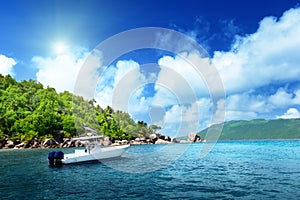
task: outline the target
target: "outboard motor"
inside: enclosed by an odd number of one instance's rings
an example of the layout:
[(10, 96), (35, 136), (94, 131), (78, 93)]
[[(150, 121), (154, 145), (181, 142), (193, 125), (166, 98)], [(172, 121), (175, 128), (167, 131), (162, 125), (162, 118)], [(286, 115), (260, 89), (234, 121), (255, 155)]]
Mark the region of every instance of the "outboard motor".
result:
[(54, 159), (55, 151), (50, 151), (48, 154), (49, 165), (52, 166), (54, 166)]
[(64, 153), (61, 151), (56, 151), (54, 155), (55, 166), (61, 166), (62, 165), (62, 161), (61, 161), (64, 157)]
[(64, 153), (61, 151), (50, 151), (48, 155), (49, 165), (52, 167), (56, 166), (60, 166), (62, 165), (62, 161), (61, 161), (64, 157)]

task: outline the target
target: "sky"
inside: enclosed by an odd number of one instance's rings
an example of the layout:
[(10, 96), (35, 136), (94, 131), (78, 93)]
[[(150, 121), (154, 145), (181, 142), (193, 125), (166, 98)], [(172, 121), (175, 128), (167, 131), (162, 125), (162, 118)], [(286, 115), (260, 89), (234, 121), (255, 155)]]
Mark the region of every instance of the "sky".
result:
[[(68, 91), (94, 99), (103, 107), (110, 106), (130, 113), (133, 118), (162, 126), (161, 132), (174, 136), (186, 132), (198, 131), (218, 122), (234, 120), (300, 118), (300, 12), (299, 1), (289, 0), (240, 1), (228, 0), (188, 0), (182, 1), (160, 0), (142, 1), (134, 0), (122, 1), (112, 0), (108, 1), (96, 0), (47, 0), (43, 1), (31, 0), (0, 0), (0, 73), (4, 75), (9, 74), (19, 81), (33, 79), (47, 86), (53, 87), (59, 92)], [(178, 40), (162, 34), (156, 37), (156, 46), (120, 53), (116, 59), (108, 64), (104, 54), (109, 50), (113, 56), (126, 42), (117, 42), (113, 40), (127, 31), (139, 29), (145, 31), (136, 35), (134, 30), (124, 40), (130, 41), (138, 38), (142, 38), (154, 29), (142, 29), (146, 27), (155, 27), (185, 35)], [(190, 38), (200, 46), (202, 51), (189, 47), (186, 38)], [(100, 45), (108, 41), (110, 46), (103, 50)], [(200, 72), (194, 69), (191, 62), (200, 67)], [(152, 47), (167, 47), (167, 49), (156, 49)], [(92, 91), (92, 94), (87, 94), (83, 91)], [(218, 95), (221, 90), (223, 95)]]

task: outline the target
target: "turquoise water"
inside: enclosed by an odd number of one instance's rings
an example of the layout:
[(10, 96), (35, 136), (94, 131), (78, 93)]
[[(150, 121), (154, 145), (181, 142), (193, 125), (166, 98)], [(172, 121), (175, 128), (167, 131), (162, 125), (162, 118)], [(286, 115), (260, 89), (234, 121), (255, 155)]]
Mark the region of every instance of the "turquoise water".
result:
[[(0, 150), (0, 157), (0, 199), (214, 199), (218, 198), (223, 199), (300, 199), (300, 140), (280, 140), (276, 141), (241, 141), (219, 142), (206, 157), (200, 158), (199, 153), (204, 144), (191, 144), (182, 155), (174, 153), (181, 149), (183, 145), (179, 144), (166, 147), (166, 145), (153, 145), (131, 146), (123, 158), (99, 163), (64, 166), (60, 168), (49, 168), (47, 158), (48, 150), (43, 149), (27, 150)], [(64, 152), (71, 152), (75, 149), (63, 149)]]

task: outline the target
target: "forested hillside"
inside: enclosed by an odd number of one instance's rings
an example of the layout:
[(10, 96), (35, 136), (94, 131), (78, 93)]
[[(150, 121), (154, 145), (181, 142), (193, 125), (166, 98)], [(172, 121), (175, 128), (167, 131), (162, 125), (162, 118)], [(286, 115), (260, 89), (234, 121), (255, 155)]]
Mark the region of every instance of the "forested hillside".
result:
[[(234, 140), (257, 139), (293, 139), (300, 138), (300, 119), (281, 119), (271, 120), (258, 119), (254, 120), (250, 120), (248, 121), (244, 120), (225, 122), (221, 135), (219, 139), (224, 140)], [(205, 138), (207, 130), (206, 129), (198, 133), (201, 137), (201, 138)], [(216, 126), (211, 126), (212, 130), (218, 127)]]
[(22, 142), (34, 140), (41, 140), (47, 138), (53, 138), (57, 136), (57, 133), (63, 133), (63, 137), (70, 137), (83, 135), (85, 131), (84, 126), (88, 126), (101, 134), (108, 136), (113, 140), (120, 139), (130, 139), (134, 137), (145, 137), (153, 133), (153, 129), (147, 126), (146, 122), (140, 121), (136, 124), (129, 114), (119, 111), (115, 111), (110, 107), (102, 108), (92, 100), (88, 101), (79, 96), (74, 95), (69, 92), (57, 93), (55, 89), (50, 87), (45, 87), (40, 83), (33, 80), (18, 82), (9, 75), (5, 76), (0, 74), (0, 139), (9, 139), (18, 142)]

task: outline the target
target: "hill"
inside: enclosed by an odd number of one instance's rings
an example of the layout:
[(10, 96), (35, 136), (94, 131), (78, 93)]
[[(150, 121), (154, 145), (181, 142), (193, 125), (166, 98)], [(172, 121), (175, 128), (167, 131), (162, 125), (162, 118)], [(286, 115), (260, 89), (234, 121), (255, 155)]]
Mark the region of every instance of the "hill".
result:
[(144, 137), (148, 136), (154, 132), (153, 126), (148, 126), (146, 122), (141, 121), (135, 122), (128, 113), (120, 111), (115, 111), (110, 107), (102, 108), (96, 104), (95, 100), (85, 100), (82, 96), (77, 96), (67, 91), (59, 93), (53, 88), (49, 87), (45, 87), (40, 83), (33, 80), (17, 82), (15, 79), (8, 75), (4, 76), (0, 74), (0, 140), (11, 140), (16, 143), (33, 141), (34, 140), (42, 140), (46, 138), (56, 138), (60, 139), (64, 137), (72, 137), (86, 134), (84, 127), (87, 126), (97, 131), (99, 134), (107, 136), (114, 140), (118, 140), (129, 139), (137, 137)]
[[(257, 119), (253, 120), (245, 121), (247, 120), (232, 121), (226, 122), (225, 121), (221, 135), (219, 139), (222, 140), (238, 140), (261, 139), (293, 139), (300, 138), (300, 119), (280, 119), (272, 120)], [(205, 138), (208, 129), (205, 129), (198, 133), (201, 137), (201, 138)], [(217, 124), (210, 127), (213, 130), (217, 128)]]

